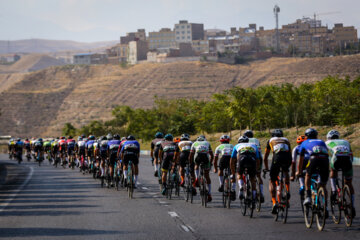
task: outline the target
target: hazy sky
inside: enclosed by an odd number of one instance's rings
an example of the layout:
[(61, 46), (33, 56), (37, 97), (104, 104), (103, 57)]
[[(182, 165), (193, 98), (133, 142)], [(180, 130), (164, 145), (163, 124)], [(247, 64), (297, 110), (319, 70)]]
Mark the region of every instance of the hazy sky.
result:
[(33, 38), (72, 40), (88, 42), (110, 40), (118, 40), (120, 36), (140, 28), (145, 28), (147, 32), (156, 31), (163, 27), (172, 27), (180, 20), (188, 20), (195, 23), (204, 23), (206, 29), (215, 27), (229, 31), (230, 27), (246, 26), (250, 23), (255, 23), (259, 26), (263, 26), (267, 29), (274, 28), (275, 21), (272, 10), (274, 5), (278, 4), (281, 8), (280, 17), (280, 25), (290, 23), (305, 15), (311, 15), (315, 13), (340, 12), (336, 14), (318, 16), (325, 23), (332, 27), (334, 23), (342, 22), (346, 25), (353, 25), (360, 30), (359, 0), (233, 0), (0, 0), (0, 40), (13, 40)]

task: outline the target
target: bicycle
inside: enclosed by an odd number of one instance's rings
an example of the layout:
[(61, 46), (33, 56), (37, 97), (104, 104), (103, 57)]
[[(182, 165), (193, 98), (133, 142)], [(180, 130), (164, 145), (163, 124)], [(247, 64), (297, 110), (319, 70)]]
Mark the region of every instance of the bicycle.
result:
[(326, 203), (325, 192), (324, 188), (320, 185), (320, 178), (318, 174), (313, 174), (311, 177), (311, 183), (312, 203), (304, 206), (304, 214), (305, 224), (307, 228), (311, 228), (314, 218), (314, 214), (316, 217), (317, 226), (320, 232), (321, 231), (322, 231), (325, 225), (326, 215)]
[(339, 224), (341, 220), (341, 213), (343, 210), (344, 214), (344, 218), (346, 226), (349, 227), (352, 225), (353, 217), (353, 207), (352, 209), (353, 204), (351, 196), (350, 189), (348, 185), (344, 183), (344, 174), (341, 170), (337, 170), (342, 172), (341, 184), (341, 188), (339, 184), (338, 178), (336, 178), (336, 197), (333, 199), (331, 199), (331, 206), (332, 218), (334, 222), (334, 223)]
[(43, 161), (43, 157), (41, 157), (40, 150), (37, 151), (37, 156), (36, 160), (38, 161), (39, 166), (41, 166), (41, 162)]
[(128, 196), (131, 200), (133, 197), (134, 183), (133, 168), (133, 164), (131, 160), (129, 160), (127, 168), (127, 178), (126, 185), (128, 193)]
[(206, 179), (204, 175), (204, 163), (201, 163), (200, 166), (200, 172), (199, 181), (200, 185), (199, 188), (201, 200), (202, 206), (207, 207), (208, 199), (208, 194), (207, 183)]
[(193, 203), (193, 191), (192, 180), (190, 172), (190, 165), (188, 162), (185, 168), (185, 180), (184, 178), (185, 184), (183, 185), (185, 185), (183, 189), (184, 193), (184, 198), (186, 202), (188, 202), (190, 198), (190, 202)]
[(17, 159), (19, 165), (22, 161), (22, 153), (21, 152), (17, 152), (15, 156), (16, 160)]
[(256, 185), (256, 190), (257, 194), (255, 200), (255, 208), (257, 212), (260, 212), (261, 208), (261, 198), (260, 183), (257, 177), (256, 176), (256, 181), (255, 179)]
[(60, 162), (61, 161), (60, 154), (58, 151), (56, 154), (55, 152), (55, 156), (54, 163), (56, 169), (57, 167), (57, 166)]
[(243, 216), (245, 216), (247, 211), (249, 212), (249, 217), (251, 218), (253, 217), (253, 213), (255, 206), (254, 202), (255, 200), (253, 197), (251, 186), (250, 177), (248, 173), (248, 168), (245, 168), (244, 171), (243, 175), (244, 187), (245, 193), (244, 191), (244, 195), (241, 199), (240, 197), (240, 206)]
[(223, 207), (229, 209), (231, 204), (231, 191), (232, 187), (231, 178), (230, 179), (231, 172), (230, 167), (224, 169), (224, 174), (223, 178), (224, 184), (224, 189), (222, 195)]
[(26, 156), (26, 157), (28, 161), (28, 163), (31, 159), (31, 155), (29, 151), (27, 151)]
[(114, 165), (114, 173), (115, 185), (115, 189), (118, 190), (119, 190), (120, 180), (121, 182), (122, 177), (123, 173), (122, 175), (121, 164), (118, 165), (118, 161), (116, 161)]

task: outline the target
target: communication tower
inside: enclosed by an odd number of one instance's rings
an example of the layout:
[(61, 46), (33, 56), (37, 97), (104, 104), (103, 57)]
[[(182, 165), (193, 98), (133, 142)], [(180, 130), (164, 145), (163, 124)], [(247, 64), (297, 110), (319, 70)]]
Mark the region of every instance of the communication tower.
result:
[(280, 7), (277, 5), (276, 4), (273, 10), (276, 22), (276, 50), (279, 54), (280, 50), (280, 46), (279, 31), (279, 17)]

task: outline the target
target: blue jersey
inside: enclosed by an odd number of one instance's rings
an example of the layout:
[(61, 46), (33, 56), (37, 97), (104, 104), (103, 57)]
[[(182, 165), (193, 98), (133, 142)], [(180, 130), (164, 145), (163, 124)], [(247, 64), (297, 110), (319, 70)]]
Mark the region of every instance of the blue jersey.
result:
[(15, 143), (15, 147), (16, 151), (22, 151), (24, 144), (22, 141), (19, 141)]
[(302, 156), (306, 156), (306, 154), (309, 158), (312, 156), (324, 157), (328, 157), (328, 149), (324, 141), (323, 141), (319, 139), (307, 139), (309, 140), (305, 140), (300, 146), (300, 155)]
[(87, 149), (92, 148), (93, 148), (94, 142), (96, 141), (92, 140), (88, 140), (90, 141), (87, 141), (86, 146)]
[(108, 141), (108, 149), (109, 149), (111, 153), (117, 153), (121, 142), (120, 140), (112, 140)]
[(237, 158), (238, 154), (253, 154), (257, 159), (260, 158), (260, 153), (256, 144), (248, 143), (238, 143), (233, 149), (233, 151), (231, 157), (233, 158)]
[(138, 154), (140, 151), (140, 143), (139, 145), (138, 141), (134, 140), (132, 140), (124, 142), (122, 146), (121, 153), (124, 153), (125, 155), (130, 154)]

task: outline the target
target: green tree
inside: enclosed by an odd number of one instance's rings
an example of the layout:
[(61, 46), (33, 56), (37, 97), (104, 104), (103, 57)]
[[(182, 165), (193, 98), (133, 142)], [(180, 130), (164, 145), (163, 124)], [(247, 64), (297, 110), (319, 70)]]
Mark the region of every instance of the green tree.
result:
[(69, 136), (69, 135), (74, 136), (76, 135), (77, 130), (72, 124), (68, 122), (69, 123), (65, 123), (64, 127), (62, 129), (62, 135)]

